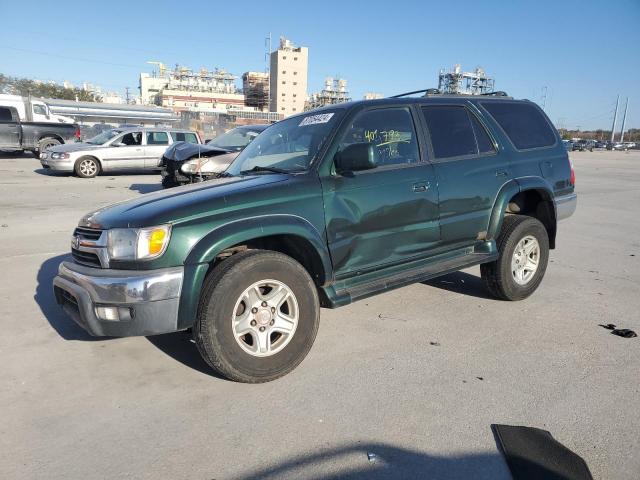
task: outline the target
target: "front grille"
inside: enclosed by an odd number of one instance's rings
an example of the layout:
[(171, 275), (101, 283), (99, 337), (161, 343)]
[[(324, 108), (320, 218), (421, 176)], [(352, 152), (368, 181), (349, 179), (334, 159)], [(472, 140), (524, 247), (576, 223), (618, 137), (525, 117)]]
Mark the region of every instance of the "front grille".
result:
[(72, 251), (71, 251), (73, 259), (78, 263), (86, 265), (93, 266), (101, 267), (101, 263), (99, 258), (97, 254), (91, 252), (87, 252), (79, 250), (72, 248)]
[(84, 227), (76, 227), (73, 235), (81, 238), (82, 239), (91, 240), (95, 241), (99, 239), (102, 234), (102, 230), (95, 229)]

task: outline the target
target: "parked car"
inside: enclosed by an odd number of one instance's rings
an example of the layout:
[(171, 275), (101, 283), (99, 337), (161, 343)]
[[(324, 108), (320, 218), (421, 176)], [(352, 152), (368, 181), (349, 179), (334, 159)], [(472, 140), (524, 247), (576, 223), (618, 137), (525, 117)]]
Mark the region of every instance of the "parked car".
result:
[(573, 143), (572, 150), (575, 151), (587, 151), (585, 150), (593, 151), (594, 146), (595, 142), (591, 140), (580, 140), (578, 141)]
[(39, 152), (60, 144), (68, 144), (79, 139), (80, 131), (77, 125), (68, 123), (54, 122), (23, 121), (20, 117), (17, 108), (13, 106), (0, 106), (0, 149), (6, 150)]
[(195, 183), (216, 177), (227, 168), (243, 149), (265, 129), (269, 126), (260, 124), (237, 127), (209, 141), (205, 145), (185, 144), (176, 143), (167, 149), (162, 158), (159, 165), (162, 169), (162, 184), (164, 188), (168, 188), (191, 183)]
[(567, 151), (572, 151), (573, 149), (573, 142), (570, 140), (563, 139), (562, 142), (564, 146)]
[(197, 143), (201, 140), (196, 132), (158, 128), (140, 128), (110, 129), (83, 143), (56, 146), (41, 154), (40, 159), (42, 166), (56, 171), (73, 172), (83, 178), (91, 178), (103, 171), (134, 169), (157, 170), (159, 160), (166, 149), (174, 142), (184, 140)]
[(624, 151), (628, 150), (628, 148), (624, 143), (618, 142), (613, 142), (611, 145), (611, 150), (620, 151)]
[(599, 149), (606, 149), (607, 145), (607, 142), (600, 141), (596, 141), (594, 147), (594, 148)]
[[(577, 201), (573, 169), (559, 135), (543, 111), (536, 104), (503, 96), (430, 95), (420, 98), (392, 98), (344, 103), (292, 116), (268, 127), (244, 149), (219, 179), (157, 192), (93, 211), (82, 218), (74, 232), (71, 252), (74, 260), (62, 262), (53, 283), (56, 300), (70, 316), (93, 336), (151, 335), (190, 329), (200, 353), (213, 370), (228, 378), (250, 383), (270, 381), (293, 370), (309, 352), (318, 331), (320, 306), (335, 308), (377, 294), (478, 264), (489, 292), (499, 299), (515, 301), (531, 296), (543, 280), (551, 250), (556, 246), (559, 221), (573, 214)], [(428, 302), (417, 295), (414, 301), (430, 312)]]

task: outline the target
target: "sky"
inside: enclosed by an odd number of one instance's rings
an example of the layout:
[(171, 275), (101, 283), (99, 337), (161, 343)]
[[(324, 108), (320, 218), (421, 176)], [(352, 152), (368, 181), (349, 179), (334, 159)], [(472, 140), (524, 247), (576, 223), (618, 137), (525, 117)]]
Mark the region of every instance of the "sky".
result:
[(309, 49), (309, 93), (320, 90), (326, 76), (347, 78), (352, 99), (361, 99), (365, 92), (379, 92), (386, 96), (413, 90), (437, 87), (439, 71), (460, 63), (466, 72), (480, 66), (496, 80), (496, 89), (543, 104), (552, 121), (560, 128), (611, 129), (616, 96), (620, 94), (622, 107), (629, 96), (627, 128), (640, 128), (640, 0), (468, 1), (443, 2), (417, 1), (253, 1), (157, 0), (61, 3), (52, 1), (0, 0), (0, 18), (17, 20), (4, 22), (0, 32), (0, 73), (43, 80), (69, 81), (77, 85), (87, 81), (108, 90), (137, 92), (140, 72), (150, 72), (154, 67), (146, 61), (159, 61), (171, 66), (177, 63), (194, 69), (221, 67), (240, 77), (244, 71), (265, 71), (265, 39), (271, 32), (274, 48), (282, 35)]

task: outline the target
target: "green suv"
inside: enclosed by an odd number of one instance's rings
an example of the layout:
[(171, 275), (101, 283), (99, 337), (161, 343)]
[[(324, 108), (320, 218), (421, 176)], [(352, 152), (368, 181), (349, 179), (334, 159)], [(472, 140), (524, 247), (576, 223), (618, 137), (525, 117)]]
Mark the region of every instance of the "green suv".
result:
[(334, 308), (392, 289), (478, 264), (490, 293), (503, 300), (521, 300), (532, 294), (541, 283), (556, 236), (558, 221), (572, 214), (576, 206), (573, 170), (558, 133), (536, 104), (498, 95), (472, 96), (428, 94), (423, 97), (395, 98), (341, 104), (290, 117), (267, 128), (237, 158), (219, 179), (149, 194), (91, 212), (81, 220), (72, 237), (72, 262), (62, 262), (53, 284), (57, 300), (74, 320), (94, 336), (151, 335), (190, 329), (201, 355), (217, 373), (243, 383), (270, 381), (293, 370), (309, 352), (318, 331), (320, 306)]

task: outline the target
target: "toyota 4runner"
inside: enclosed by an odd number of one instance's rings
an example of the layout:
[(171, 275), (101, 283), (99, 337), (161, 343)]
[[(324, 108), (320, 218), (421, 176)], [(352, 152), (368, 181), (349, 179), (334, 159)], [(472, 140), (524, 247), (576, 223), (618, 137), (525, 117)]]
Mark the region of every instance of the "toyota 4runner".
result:
[(269, 382), (293, 370), (309, 352), (318, 331), (320, 307), (336, 308), (366, 297), (478, 264), (489, 292), (501, 300), (521, 300), (532, 294), (543, 280), (550, 252), (556, 243), (558, 221), (571, 215), (576, 207), (573, 170), (558, 133), (537, 105), (498, 94), (479, 96), (445, 95), (428, 91), (424, 97), (400, 97), (340, 104), (290, 117), (265, 129), (234, 161), (221, 178), (146, 195), (92, 212), (82, 218), (72, 237), (72, 262), (62, 262), (53, 284), (57, 301), (72, 318), (94, 336), (151, 335), (190, 329), (202, 357), (218, 373), (237, 382)]

